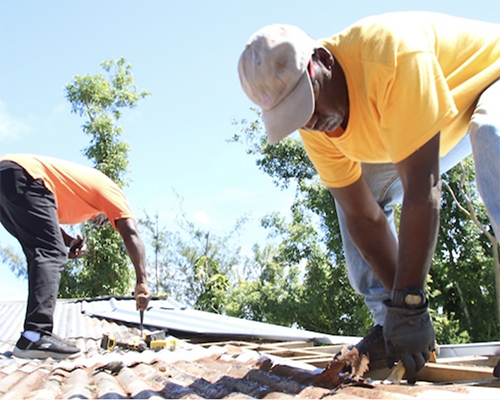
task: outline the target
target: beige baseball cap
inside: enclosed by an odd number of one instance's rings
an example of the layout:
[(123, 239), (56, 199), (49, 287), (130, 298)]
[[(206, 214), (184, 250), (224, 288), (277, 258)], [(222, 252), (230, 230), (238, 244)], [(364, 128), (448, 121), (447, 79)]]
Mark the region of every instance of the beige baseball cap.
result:
[(238, 69), (240, 79), (243, 89), (252, 102), (259, 106), (262, 110), (264, 122), (269, 142), (275, 144), (296, 130), (304, 126), (310, 119), (314, 112), (314, 93), (308, 71), (308, 65), (317, 43), (312, 38), (299, 28), (294, 26), (281, 24), (273, 24), (260, 29), (251, 36), (239, 60)]

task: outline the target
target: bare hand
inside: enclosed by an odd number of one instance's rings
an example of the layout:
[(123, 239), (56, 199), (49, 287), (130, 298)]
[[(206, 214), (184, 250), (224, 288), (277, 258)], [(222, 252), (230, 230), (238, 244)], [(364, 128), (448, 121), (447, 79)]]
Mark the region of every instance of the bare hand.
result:
[(135, 289), (134, 292), (134, 296), (136, 300), (136, 309), (139, 310), (146, 310), (150, 299), (152, 298), (152, 295), (149, 290), (146, 284), (137, 284)]
[(87, 246), (82, 236), (77, 234), (77, 238), (72, 240), (70, 244), (70, 248), (68, 254), (68, 258), (73, 259), (81, 258), (87, 251)]

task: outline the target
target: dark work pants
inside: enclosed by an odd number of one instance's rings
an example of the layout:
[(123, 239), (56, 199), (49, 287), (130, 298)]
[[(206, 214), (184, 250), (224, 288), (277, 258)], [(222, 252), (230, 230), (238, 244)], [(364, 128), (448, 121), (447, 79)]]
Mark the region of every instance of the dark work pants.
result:
[(54, 195), (44, 185), (41, 179), (34, 179), (19, 165), (10, 161), (1, 161), (0, 166), (0, 221), (7, 231), (15, 237), (21, 245), (27, 261), (28, 271), (28, 298), (24, 329), (36, 331), (42, 330), (52, 332), (53, 326), (53, 319), (62, 268), (67, 260), (67, 252), (60, 229)]

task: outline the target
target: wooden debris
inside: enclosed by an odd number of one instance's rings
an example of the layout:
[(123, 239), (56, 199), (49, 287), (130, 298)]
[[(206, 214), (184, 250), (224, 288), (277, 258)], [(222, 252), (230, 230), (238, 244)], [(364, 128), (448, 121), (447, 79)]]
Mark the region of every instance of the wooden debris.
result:
[(345, 381), (347, 374), (341, 374), (341, 372), (347, 364), (345, 362), (334, 359), (316, 379), (315, 384), (317, 386), (333, 389), (337, 388), (341, 384)]
[[(317, 378), (315, 383), (316, 385), (332, 389), (336, 388), (342, 384), (358, 384), (362, 386), (371, 386), (364, 383), (362, 377), (368, 370), (369, 358), (364, 354), (360, 354), (357, 348), (350, 345), (346, 345), (341, 350), (340, 355), (334, 357), (334, 358)], [(349, 368), (350, 366), (351, 374), (341, 372)]]
[(352, 370), (351, 375), (356, 376), (362, 377), (369, 369), (369, 357), (365, 354), (360, 354), (357, 348), (349, 345), (342, 348), (340, 356), (338, 357), (341, 361), (345, 361), (347, 366), (350, 366)]
[(399, 361), (396, 365), (391, 372), (389, 376), (383, 383), (386, 384), (400, 384), (406, 372), (406, 369), (401, 361)]

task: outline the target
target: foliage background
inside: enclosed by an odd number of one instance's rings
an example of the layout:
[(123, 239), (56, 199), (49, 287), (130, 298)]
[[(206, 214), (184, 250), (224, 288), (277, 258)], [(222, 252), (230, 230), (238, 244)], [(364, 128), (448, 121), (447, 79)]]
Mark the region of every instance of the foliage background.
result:
[[(362, 336), (372, 325), (370, 314), (362, 299), (349, 285), (339, 228), (333, 200), (329, 192), (320, 182), (299, 140), (288, 138), (273, 146), (269, 145), (263, 132), (260, 113), (255, 109), (255, 120), (233, 121), (235, 135), (228, 140), (255, 160), (256, 168), (264, 171), (281, 190), (295, 188), (295, 199), (290, 210), (276, 211), (262, 217), (261, 224), (268, 234), (264, 245), (256, 243), (250, 253), (243, 253), (239, 237), (245, 228), (246, 217), (237, 220), (229, 232), (220, 236), (190, 220), (182, 208), (183, 199), (178, 196), (178, 213), (176, 229), (160, 225), (158, 211), (152, 217), (146, 209), (140, 219), (143, 238), (148, 246), (148, 276), (151, 288), (156, 295), (167, 294), (179, 301), (197, 309), (258, 321), (339, 335)], [(432, 308), (431, 313), (439, 343), (465, 343), (497, 340), (499, 329), (497, 305), (495, 301), (495, 282), (492, 253), (494, 244), (487, 236), (492, 230), (475, 186), (473, 161), (470, 157), (442, 177), (446, 184), (443, 190), (440, 233), (436, 251), (428, 281), (428, 290)], [(73, 86), (68, 86), (68, 97), (77, 113), (90, 119), (84, 124), (84, 131), (91, 136), (91, 145), (84, 151), (95, 164), (123, 186), (126, 181), (128, 145), (120, 141), (121, 129), (117, 123), (120, 107), (133, 107), (148, 91), (135, 96), (132, 102), (120, 102), (122, 91), (136, 92), (130, 66), (123, 60), (102, 63), (109, 76), (107, 80), (100, 76), (77, 77)], [(128, 294), (132, 287), (133, 272), (120, 237), (111, 227), (96, 228), (86, 222), (81, 228), (90, 250), (87, 257), (79, 261), (69, 261), (63, 273), (59, 296), (64, 297), (83, 297), (114, 294)], [(24, 259), (9, 247), (2, 246), (0, 256), (19, 277), (25, 274)], [(482, 232), (460, 205), (468, 201), (473, 205)], [(116, 85), (116, 74), (125, 74), (129, 82), (124, 85)]]

